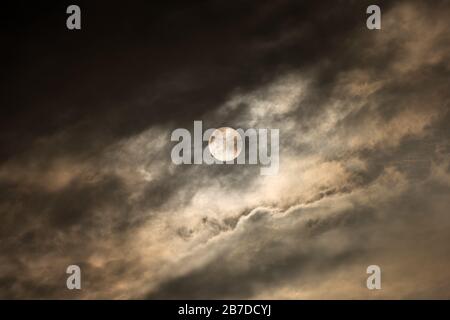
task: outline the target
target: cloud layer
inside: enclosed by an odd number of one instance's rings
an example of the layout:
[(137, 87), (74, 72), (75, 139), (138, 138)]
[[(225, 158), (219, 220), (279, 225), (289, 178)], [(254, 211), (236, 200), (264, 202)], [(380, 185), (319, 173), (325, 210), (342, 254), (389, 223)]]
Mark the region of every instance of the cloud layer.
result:
[[(382, 1), (382, 31), (368, 31), (365, 25), (367, 3), (331, 1), (226, 2), (214, 1), (202, 4), (116, 7), (81, 4), (83, 19), (82, 33), (68, 33), (64, 28), (64, 7), (39, 6), (48, 19), (33, 20), (29, 11), (23, 11), (25, 23), (11, 27), (11, 45), (19, 53), (11, 62), (12, 73), (2, 125), (0, 164), (0, 298), (140, 298), (163, 299), (190, 298), (298, 299), (450, 298), (450, 218), (448, 214), (450, 183), (450, 93), (449, 2), (437, 1), (432, 5), (417, 1)], [(280, 170), (277, 176), (261, 176), (257, 165), (172, 165), (170, 133), (178, 127), (193, 130), (193, 120), (203, 120), (203, 128), (280, 128)], [(82, 291), (67, 291), (65, 269), (73, 263), (82, 267)], [(367, 265), (378, 264), (382, 271), (382, 291), (370, 291), (365, 287)]]

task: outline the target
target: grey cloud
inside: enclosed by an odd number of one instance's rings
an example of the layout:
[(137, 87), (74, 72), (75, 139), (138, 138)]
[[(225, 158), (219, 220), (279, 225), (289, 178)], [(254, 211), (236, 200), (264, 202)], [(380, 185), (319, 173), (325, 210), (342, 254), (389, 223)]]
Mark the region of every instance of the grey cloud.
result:
[[(293, 279), (302, 288), (303, 282), (307, 283), (313, 279), (327, 278), (331, 273), (331, 284), (346, 265), (357, 264), (360, 268), (360, 274), (354, 274), (352, 280), (362, 293), (365, 285), (357, 279), (364, 278), (365, 268), (373, 262), (378, 262), (388, 270), (390, 264), (399, 265), (402, 269), (395, 272), (415, 272), (419, 274), (427, 274), (429, 269), (420, 269), (420, 265), (411, 265), (401, 259), (407, 251), (413, 263), (420, 264), (420, 260), (414, 259), (414, 254), (424, 254), (433, 259), (447, 261), (448, 257), (440, 249), (427, 251), (428, 246), (436, 241), (442, 245), (449, 239), (446, 230), (450, 221), (446, 217), (447, 187), (440, 186), (435, 180), (416, 186), (410, 186), (399, 196), (386, 201), (384, 194), (377, 202), (365, 203), (360, 200), (361, 194), (340, 195), (320, 201), (317, 206), (292, 209), (285, 214), (263, 209), (255, 209), (249, 216), (242, 218), (232, 234), (226, 233), (211, 240), (210, 244), (188, 259), (201, 259), (210, 252), (214, 252), (213, 257), (202, 266), (165, 282), (156, 290), (150, 293), (148, 298), (169, 299), (200, 299), (204, 297), (222, 299), (233, 297), (243, 298), (268, 297), (267, 290), (281, 286), (288, 286)], [(385, 297), (403, 298), (411, 296), (408, 290), (415, 285), (406, 281), (407, 288), (402, 290), (387, 292)], [(318, 298), (337, 297), (336, 293), (317, 291), (313, 297)], [(433, 296), (447, 298), (448, 292), (433, 291)], [(423, 290), (431, 290), (433, 283), (421, 283)], [(381, 185), (379, 193), (387, 193), (386, 186)], [(369, 194), (375, 191), (367, 188), (361, 193)], [(432, 190), (433, 195), (430, 199), (425, 190)], [(362, 297), (368, 297), (370, 293), (365, 293)], [(447, 275), (442, 273), (444, 280)]]
[[(88, 15), (83, 33), (69, 35), (58, 27), (62, 5), (36, 4), (36, 10), (21, 10), (22, 24), (12, 28), (17, 36), (8, 38), (5, 47), (13, 47), (18, 53), (9, 65), (16, 72), (6, 73), (9, 91), (0, 125), (0, 205), (1, 219), (0, 296), (7, 298), (269, 298), (370, 297), (364, 287), (364, 267), (376, 260), (386, 269), (386, 290), (378, 297), (448, 297), (447, 274), (438, 271), (448, 269), (448, 205), (449, 105), (449, 75), (448, 2), (381, 1), (384, 29), (380, 32), (367, 32), (364, 19), (368, 1), (331, 1), (225, 2), (216, 1), (199, 4), (162, 4), (104, 5), (80, 3)], [(281, 129), (281, 163), (279, 176), (268, 178), (259, 176), (259, 166), (174, 166), (170, 160), (170, 132), (179, 126), (191, 129), (194, 120), (204, 120), (204, 128), (224, 126), (239, 127), (276, 127)], [(73, 262), (82, 266), (86, 290), (77, 294), (64, 289), (65, 267)], [(417, 287), (410, 283), (403, 270), (411, 270), (417, 277)]]

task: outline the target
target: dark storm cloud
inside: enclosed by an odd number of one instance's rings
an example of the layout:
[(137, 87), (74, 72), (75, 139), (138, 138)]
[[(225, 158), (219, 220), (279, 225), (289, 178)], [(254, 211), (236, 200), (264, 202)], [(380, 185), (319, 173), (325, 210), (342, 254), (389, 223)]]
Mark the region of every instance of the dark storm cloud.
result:
[[(350, 237), (350, 245), (341, 251), (347, 265), (360, 264), (361, 271), (365, 271), (361, 258), (368, 260), (375, 259), (407, 269), (410, 265), (401, 263), (394, 255), (403, 256), (399, 251), (405, 250), (414, 256), (414, 243), (420, 238), (425, 244), (417, 248), (417, 255), (427, 254), (427, 247), (447, 242), (444, 229), (448, 227), (448, 220), (444, 217), (446, 209), (448, 186), (437, 181), (423, 183), (433, 169), (433, 163), (439, 163), (442, 154), (448, 154), (448, 135), (434, 135), (447, 127), (449, 72), (445, 59), (436, 64), (429, 65), (424, 61), (409, 59), (406, 55), (410, 55), (403, 41), (387, 48), (381, 48), (382, 55), (362, 54), (353, 47), (340, 53), (329, 67), (320, 68), (316, 75), (322, 85), (315, 83), (297, 110), (299, 114), (299, 123), (306, 131), (315, 129), (315, 122), (320, 122), (324, 111), (340, 94), (344, 97), (343, 103), (354, 104), (362, 100), (354, 97), (347, 98), (344, 89), (338, 80), (341, 74), (362, 69), (372, 77), (383, 81), (382, 87), (365, 97), (368, 101), (365, 107), (350, 113), (338, 122), (333, 134), (346, 137), (363, 134), (366, 126), (380, 119), (380, 126), (395, 134), (385, 138), (376, 131), (370, 134), (367, 145), (362, 145), (359, 150), (344, 150), (343, 162), (351, 154), (359, 156), (367, 161), (368, 169), (363, 174), (362, 186), (377, 184), (376, 179), (385, 173), (386, 167), (393, 166), (406, 177), (407, 190), (396, 198), (385, 203), (374, 200), (368, 207), (361, 207), (357, 202), (347, 213), (351, 218), (343, 221), (355, 223), (342, 233)], [(311, 264), (316, 273), (325, 276), (340, 268), (340, 254), (334, 259), (323, 252), (318, 262), (314, 259), (319, 250), (316, 246), (303, 255), (302, 246), (308, 247), (309, 241), (317, 242), (318, 238), (297, 226), (290, 228), (294, 222), (284, 223), (268, 219), (263, 222), (265, 230), (261, 230), (257, 221), (238, 235), (215, 239), (214, 243), (190, 258), (195, 261), (210, 252), (218, 253), (202, 266), (168, 280), (150, 294), (148, 298), (250, 298), (258, 295), (267, 296), (259, 290), (270, 288), (275, 282), (277, 286), (285, 286), (285, 282), (298, 278), (308, 283), (315, 276), (302, 274)], [(422, 135), (415, 137), (421, 126), (428, 126), (426, 118), (434, 113), (438, 113), (444, 118), (433, 122), (433, 129), (425, 140)], [(345, 227), (337, 219), (343, 218), (340, 213), (317, 223), (340, 233)], [(448, 41), (442, 32), (432, 47), (448, 56)], [(447, 261), (449, 257), (438, 249), (430, 251), (429, 258), (434, 261)], [(376, 251), (378, 247), (386, 248), (391, 256), (392, 261), (387, 261)], [(397, 63), (406, 59), (405, 63), (410, 63), (408, 72), (397, 68)], [(361, 48), (373, 46), (372, 40), (364, 39), (357, 43)], [(269, 248), (281, 238), (288, 239), (274, 251)], [(414, 13), (429, 16), (435, 11), (419, 6), (423, 10)], [(375, 147), (378, 140), (392, 144), (391, 148)], [(426, 288), (435, 286), (432, 280), (421, 282)], [(392, 297), (400, 297), (405, 294), (400, 291), (388, 293)], [(402, 241), (396, 241), (397, 233), (407, 232)], [(438, 290), (434, 293), (444, 297), (449, 294)], [(436, 153), (436, 149), (441, 143), (446, 146)], [(433, 234), (438, 238), (428, 242), (428, 237)], [(331, 158), (341, 157), (342, 153), (336, 152)], [(339, 206), (340, 200), (336, 199), (332, 206)], [(331, 207), (323, 210), (330, 212), (336, 211)], [(319, 234), (330, 231), (325, 227)], [(353, 293), (366, 296), (367, 292)], [(278, 226), (270, 230), (271, 223)], [(378, 48), (371, 48), (375, 52), (379, 52)], [(403, 130), (405, 134), (395, 136)], [(429, 295), (431, 289), (424, 289)], [(414, 117), (404, 117), (405, 113)], [(258, 235), (252, 239), (253, 232)], [(354, 36), (358, 38), (359, 30)], [(439, 19), (446, 17), (440, 14)], [(426, 115), (424, 121), (421, 115)]]
[(21, 4), (16, 30), (20, 35), (15, 39), (18, 53), (11, 62), (16, 69), (10, 80), (15, 86), (5, 107), (6, 116), (2, 118), (2, 148), (3, 158), (25, 150), (38, 138), (68, 131), (67, 144), (59, 145), (60, 152), (85, 153), (121, 137), (136, 133), (155, 123), (163, 124), (168, 121), (186, 124), (218, 106), (235, 89), (249, 89), (271, 80), (274, 75), (294, 67), (305, 67), (322, 59), (330, 58), (345, 45), (339, 40), (360, 24), (364, 3), (356, 2), (351, 10), (341, 2), (277, 2), (255, 3), (248, 1), (233, 3), (217, 1), (173, 5), (138, 3), (131, 4), (91, 3), (79, 3), (83, 10), (83, 29), (79, 32), (68, 32), (65, 28), (65, 4), (40, 4), (36, 9), (26, 2)]
[[(82, 10), (82, 31), (70, 32), (65, 26), (67, 2), (52, 4), (19, 2), (5, 20), (8, 71), (3, 76), (5, 84), (0, 143), (0, 207), (1, 217), (0, 296), (7, 298), (54, 297), (246, 298), (288, 288), (291, 281), (299, 281), (317, 297), (324, 293), (310, 284), (335, 275), (333, 271), (366, 264), (367, 258), (390, 261), (375, 248), (395, 247), (391, 252), (410, 251), (420, 227), (440, 243), (425, 240), (419, 251), (425, 254), (427, 245), (437, 247), (427, 258), (445, 265), (449, 258), (437, 254), (447, 239), (442, 230), (449, 223), (443, 216), (446, 200), (448, 168), (443, 169), (448, 158), (449, 76), (446, 1), (436, 1), (432, 6), (418, 1), (378, 1), (388, 28), (370, 33), (365, 26), (367, 1), (204, 1), (193, 3), (120, 3), (78, 2)], [(172, 166), (170, 159), (170, 133), (181, 126), (192, 130), (193, 120), (204, 120), (204, 128), (227, 126), (268, 126), (281, 128), (282, 168), (293, 166), (281, 173), (279, 180), (260, 180), (258, 166)], [(64, 288), (66, 266), (75, 263), (82, 266), (86, 290), (73, 296)], [(423, 296), (445, 296), (445, 287), (434, 290), (426, 278)], [(391, 201), (385, 193), (369, 187), (392, 188), (398, 198)], [(402, 183), (385, 184), (385, 174), (399, 176)], [(413, 234), (403, 242), (396, 242), (396, 232)], [(396, 296), (407, 296), (416, 289), (407, 286)], [(381, 195), (371, 203), (363, 200), (371, 193)], [(315, 208), (288, 209), (299, 204), (319, 206)], [(360, 287), (347, 295), (365, 296)], [(389, 16), (400, 17), (397, 29)], [(261, 101), (268, 101), (272, 106), (260, 109)], [(391, 266), (404, 265), (394, 257)], [(269, 205), (278, 209), (252, 209)], [(414, 184), (425, 180), (429, 181), (414, 189)], [(274, 84), (287, 90), (273, 91)], [(276, 215), (286, 211), (291, 213), (280, 218)], [(291, 93), (302, 90), (301, 98)], [(285, 111), (279, 104), (291, 104)], [(443, 220), (440, 229), (434, 222)]]
[[(327, 273), (327, 263), (334, 268), (339, 268), (341, 264), (346, 263), (357, 255), (361, 255), (361, 248), (355, 247), (343, 253), (337, 253), (318, 255), (314, 252), (302, 249), (302, 247), (308, 238), (314, 238), (328, 230), (338, 228), (337, 226), (343, 225), (347, 228), (358, 227), (358, 216), (363, 219), (372, 220), (370, 212), (354, 210), (328, 220), (319, 218), (306, 221), (303, 225), (292, 230), (285, 229), (276, 231), (270, 220), (260, 216), (269, 213), (262, 211), (251, 212), (246, 230), (239, 238), (239, 244), (232, 241), (227, 241), (227, 247), (214, 259), (203, 267), (164, 283), (147, 297), (151, 299), (201, 299), (205, 297), (212, 299), (221, 299), (233, 297), (243, 299), (253, 296), (258, 289), (264, 286), (286, 284), (289, 280), (300, 276), (313, 266), (318, 266), (320, 273)], [(235, 258), (242, 255), (248, 255), (242, 266)], [(283, 238), (289, 239), (293, 244), (288, 244)], [(261, 234), (266, 234), (267, 238), (261, 237)]]
[[(212, 299), (243, 298), (250, 298), (278, 286), (290, 286), (294, 280), (300, 291), (311, 282), (327, 279), (331, 276), (330, 283), (334, 283), (333, 275), (343, 268), (355, 265), (359, 266), (362, 279), (368, 261), (380, 261), (387, 270), (392, 265), (401, 265), (404, 271), (421, 273), (421, 263), (415, 255), (427, 254), (431, 259), (448, 261), (449, 256), (435, 247), (430, 249), (436, 241), (448, 242), (448, 234), (441, 232), (449, 227), (450, 221), (445, 216), (448, 186), (444, 186), (436, 181), (428, 181), (405, 191), (401, 196), (390, 200), (374, 201), (370, 203), (359, 203), (357, 196), (339, 196), (331, 202), (326, 202), (316, 207), (295, 209), (280, 217), (280, 213), (272, 213), (264, 209), (257, 209), (241, 221), (234, 233), (225, 235), (190, 258), (195, 260), (214, 251), (213, 257), (201, 267), (167, 281), (148, 295), (149, 299), (201, 299), (207, 297)], [(397, 260), (406, 253), (401, 250), (406, 250), (412, 265)], [(402, 297), (402, 292), (389, 292), (390, 297)], [(428, 291), (432, 283), (423, 282), (419, 284)], [(380, 249), (382, 254), (388, 252), (391, 256), (391, 261), (380, 256)], [(362, 297), (368, 297), (368, 291), (364, 292), (360, 287)], [(448, 298), (448, 292), (443, 291), (439, 296)], [(322, 292), (323, 297), (332, 297), (330, 293)], [(426, 194), (432, 189), (432, 199)], [(347, 297), (358, 293), (346, 292)], [(402, 241), (395, 241), (401, 235)], [(415, 242), (422, 243), (414, 247)], [(396, 274), (390, 276), (395, 279)]]
[[(0, 271), (2, 284), (1, 298), (47, 297), (60, 298), (64, 296), (65, 270), (69, 264), (78, 264), (86, 271), (93, 270), (86, 278), (88, 284), (92, 277), (102, 280), (101, 275), (107, 276), (105, 270), (99, 271), (89, 261), (90, 257), (111, 246), (119, 252), (121, 244), (143, 219), (134, 209), (128, 199), (129, 192), (118, 175), (87, 172), (78, 173), (71, 181), (55, 189), (45, 187), (51, 185), (59, 177), (40, 175), (34, 172), (37, 168), (28, 167), (32, 177), (16, 181), (6, 174), (1, 177), (10, 183), (4, 183), (0, 192), (2, 221), (1, 230), (2, 240), (0, 246), (2, 254), (2, 267)], [(108, 274), (113, 278), (115, 271), (109, 266)], [(70, 166), (63, 169), (71, 171)], [(37, 170), (41, 169), (45, 172), (45, 168), (38, 167)], [(93, 289), (96, 285), (90, 285)]]

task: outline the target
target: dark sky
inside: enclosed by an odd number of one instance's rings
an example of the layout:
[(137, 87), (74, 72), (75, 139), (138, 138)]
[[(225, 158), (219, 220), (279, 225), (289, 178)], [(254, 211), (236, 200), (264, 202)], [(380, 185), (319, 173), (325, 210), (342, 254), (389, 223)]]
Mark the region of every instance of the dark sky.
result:
[[(133, 1), (112, 3), (108, 1), (42, 1), (33, 4), (20, 0), (2, 10), (2, 96), (0, 126), (0, 298), (445, 298), (449, 298), (449, 208), (450, 174), (449, 167), (450, 1), (376, 1), (382, 12), (382, 30), (366, 29), (366, 7), (374, 1)], [(277, 176), (263, 177), (256, 166), (174, 165), (170, 160), (170, 133), (177, 128), (193, 129), (193, 120), (202, 120), (205, 128), (276, 128), (280, 130), (280, 170)], [(376, 293), (365, 288), (366, 266), (377, 263), (383, 271), (383, 290)], [(70, 291), (65, 288), (66, 267), (76, 263), (82, 268), (82, 291)], [(66, 28), (66, 7), (72, 3), (81, 6), (81, 30), (71, 31)], [(404, 271), (415, 273), (414, 284)]]
[[(6, 106), (6, 117), (2, 117), (2, 127), (7, 133), (2, 150), (4, 157), (26, 150), (33, 139), (54, 134), (75, 125), (83, 126), (81, 140), (68, 148), (77, 148), (76, 152), (83, 152), (104, 145), (97, 140), (109, 139), (106, 143), (140, 131), (155, 123), (188, 122), (203, 115), (224, 101), (229, 93), (236, 89), (249, 90), (270, 81), (278, 74), (296, 68), (307, 69), (324, 59), (331, 59), (346, 52), (346, 44), (341, 41), (357, 28), (362, 33), (361, 15), (367, 6), (364, 2), (354, 1), (350, 10), (347, 1), (303, 1), (251, 2), (200, 1), (193, 3), (182, 1), (168, 4), (146, 1), (115, 4), (108, 2), (87, 1), (78, 3), (82, 9), (82, 30), (69, 32), (66, 27), (65, 9), (71, 2), (32, 4), (24, 1), (11, 10), (15, 15), (10, 28), (12, 55), (7, 62), (12, 78), (7, 80), (12, 89), (8, 94), (11, 101)], [(329, 66), (322, 76), (323, 86), (334, 76), (334, 68), (346, 68), (345, 64), (356, 64), (351, 55), (336, 66)], [(279, 45), (269, 45), (284, 38), (292, 38)], [(142, 102), (135, 97), (145, 95)], [(147, 99), (152, 99), (151, 107)]]

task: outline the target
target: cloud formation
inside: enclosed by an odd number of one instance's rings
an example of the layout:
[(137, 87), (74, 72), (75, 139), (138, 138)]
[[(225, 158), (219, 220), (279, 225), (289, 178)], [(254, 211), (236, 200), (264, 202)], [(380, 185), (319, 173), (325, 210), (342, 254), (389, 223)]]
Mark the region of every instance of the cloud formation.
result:
[[(332, 1), (226, 2), (213, 1), (206, 4), (150, 5), (101, 7), (88, 3), (80, 5), (86, 17), (81, 34), (68, 33), (60, 27), (62, 7), (40, 7), (48, 19), (33, 20), (15, 27), (18, 55), (10, 64), (18, 71), (8, 80), (11, 86), (2, 123), (0, 162), (0, 298), (140, 298), (163, 299), (190, 298), (300, 299), (349, 298), (449, 298), (449, 251), (450, 131), (450, 76), (449, 2), (437, 1), (432, 5), (417, 1), (382, 1), (382, 31), (368, 31), (365, 26), (365, 9), (369, 3)], [(174, 165), (170, 159), (170, 133), (179, 126), (192, 130), (193, 120), (202, 120), (204, 127), (280, 128), (280, 170), (277, 176), (260, 176), (258, 166)], [(65, 288), (66, 266), (77, 263), (82, 269), (82, 291), (70, 291)], [(382, 267), (382, 291), (368, 291), (365, 285), (367, 265)]]

